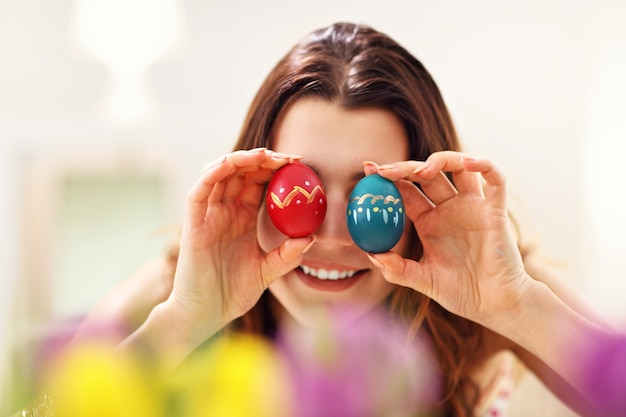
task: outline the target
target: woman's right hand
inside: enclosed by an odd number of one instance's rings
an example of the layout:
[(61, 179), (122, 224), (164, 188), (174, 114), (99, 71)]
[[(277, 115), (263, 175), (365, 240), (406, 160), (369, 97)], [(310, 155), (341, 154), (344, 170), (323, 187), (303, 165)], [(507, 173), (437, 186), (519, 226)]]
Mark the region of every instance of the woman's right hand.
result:
[(180, 244), (180, 251), (172, 291), (165, 303), (166, 310), (175, 315), (179, 326), (187, 326), (185, 334), (193, 334), (201, 340), (209, 337), (234, 319), (250, 310), (273, 281), (297, 266), (312, 240), (308, 237), (295, 239), (288, 238), (277, 248), (268, 253), (263, 252), (257, 242), (256, 228), (259, 205), (264, 194), (265, 184), (277, 169), (299, 157), (275, 153), (264, 148), (231, 153), (207, 165), (201, 176), (189, 191)]

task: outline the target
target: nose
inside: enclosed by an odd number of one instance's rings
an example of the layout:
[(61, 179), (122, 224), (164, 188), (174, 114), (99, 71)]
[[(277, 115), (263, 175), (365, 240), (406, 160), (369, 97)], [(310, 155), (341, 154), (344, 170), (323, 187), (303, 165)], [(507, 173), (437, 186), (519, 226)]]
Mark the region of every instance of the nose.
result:
[(345, 247), (354, 245), (348, 229), (346, 218), (346, 212), (348, 201), (344, 190), (336, 189), (326, 189), (327, 209), (326, 216), (319, 229), (315, 232), (317, 245), (323, 244), (328, 246)]

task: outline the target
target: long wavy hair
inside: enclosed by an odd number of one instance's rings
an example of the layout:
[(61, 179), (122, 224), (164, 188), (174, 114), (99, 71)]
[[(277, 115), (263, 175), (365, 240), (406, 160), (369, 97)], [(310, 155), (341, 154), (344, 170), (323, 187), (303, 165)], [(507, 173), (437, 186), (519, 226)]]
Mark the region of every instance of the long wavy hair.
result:
[[(385, 108), (393, 112), (403, 121), (409, 143), (409, 159), (424, 160), (433, 152), (444, 150), (460, 150), (459, 142), (450, 116), (438, 87), (422, 63), (390, 37), (367, 26), (348, 23), (337, 23), (311, 33), (286, 54), (270, 72), (255, 96), (245, 120), (235, 149), (249, 149), (265, 146), (271, 149), (273, 128), (281, 113), (293, 102), (304, 96), (317, 96), (350, 109), (369, 107)], [(429, 334), (437, 352), (444, 381), (442, 404), (445, 415), (466, 417), (472, 414), (478, 391), (467, 374), (480, 343), (481, 328), (476, 324), (448, 312), (422, 294), (404, 287), (396, 287), (388, 300), (389, 311), (392, 316), (409, 324), (411, 338), (421, 329)], [(267, 290), (257, 305), (233, 324), (237, 329), (271, 335), (277, 325), (269, 306), (271, 296)], [(424, 250), (414, 230), (410, 239), (410, 258), (420, 260)]]

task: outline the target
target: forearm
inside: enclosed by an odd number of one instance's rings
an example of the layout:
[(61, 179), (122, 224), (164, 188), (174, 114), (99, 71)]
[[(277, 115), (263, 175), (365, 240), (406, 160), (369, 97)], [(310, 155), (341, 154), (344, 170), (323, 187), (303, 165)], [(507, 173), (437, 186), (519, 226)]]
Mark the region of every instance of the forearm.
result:
[(121, 350), (131, 350), (135, 352), (145, 352), (163, 372), (168, 373), (172, 371), (192, 352), (204, 342), (221, 330), (224, 325), (216, 321), (212, 325), (199, 327), (192, 319), (180, 314), (169, 299), (158, 305), (152, 310), (143, 324), (125, 340), (118, 345)]
[(610, 332), (580, 315), (565, 303), (546, 285), (534, 280), (529, 290), (517, 305), (484, 324), (493, 330), (508, 338), (534, 355), (542, 361), (588, 400), (594, 402), (590, 396), (586, 379), (587, 362), (594, 353), (598, 345), (612, 336)]
[(79, 342), (96, 337), (102, 339), (106, 337), (107, 342), (118, 344), (127, 337), (145, 321), (153, 308), (167, 299), (171, 291), (173, 278), (165, 273), (165, 260), (158, 259), (142, 266), (130, 275), (120, 286), (116, 288), (91, 310), (81, 323), (74, 337), (75, 342)]

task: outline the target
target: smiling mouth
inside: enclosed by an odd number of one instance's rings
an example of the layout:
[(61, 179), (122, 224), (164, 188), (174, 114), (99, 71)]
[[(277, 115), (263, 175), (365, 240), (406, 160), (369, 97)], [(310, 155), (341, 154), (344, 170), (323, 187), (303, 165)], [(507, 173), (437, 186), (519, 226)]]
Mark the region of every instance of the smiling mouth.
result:
[(320, 280), (340, 280), (350, 278), (356, 274), (365, 270), (328, 270), (320, 268), (313, 268), (303, 265), (299, 267), (305, 274)]

